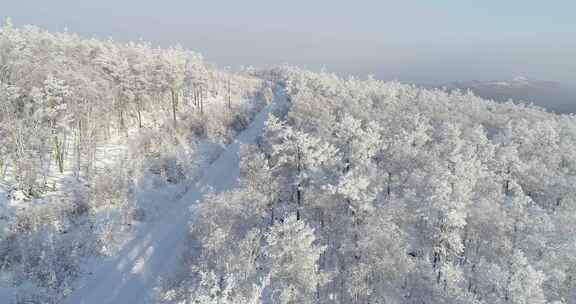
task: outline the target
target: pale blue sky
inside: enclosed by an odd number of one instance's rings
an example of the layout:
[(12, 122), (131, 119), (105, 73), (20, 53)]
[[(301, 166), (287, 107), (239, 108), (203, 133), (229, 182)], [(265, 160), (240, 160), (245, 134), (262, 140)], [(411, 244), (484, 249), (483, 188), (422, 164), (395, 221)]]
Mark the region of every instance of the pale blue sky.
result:
[(185, 47), (199, 51), (210, 61), (223, 66), (254, 65), (274, 63), (291, 63), (313, 68), (325, 67), (329, 70), (343, 73), (374, 74), (380, 78), (422, 81), (438, 81), (509, 78), (519, 74), (532, 78), (576, 82), (576, 0), (428, 0), (380, 1), (358, 0), (354, 1), (300, 0), (282, 1), (246, 0), (242, 1), (146, 0), (0, 0), (0, 18), (11, 17), (15, 24), (33, 24), (52, 30), (67, 29), (87, 37), (113, 38), (119, 40), (136, 40), (140, 38), (162, 45), (181, 44)]

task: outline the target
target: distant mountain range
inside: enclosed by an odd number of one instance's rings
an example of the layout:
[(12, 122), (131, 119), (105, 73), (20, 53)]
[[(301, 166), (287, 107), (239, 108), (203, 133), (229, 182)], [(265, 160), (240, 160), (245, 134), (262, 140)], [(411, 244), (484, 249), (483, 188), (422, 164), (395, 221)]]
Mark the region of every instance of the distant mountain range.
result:
[(518, 76), (508, 80), (480, 81), (452, 82), (440, 86), (450, 89), (460, 89), (465, 90), (469, 89), (480, 96), (498, 101), (506, 101), (512, 98), (515, 102), (528, 103), (532, 103), (553, 112), (560, 113), (576, 113), (576, 86), (558, 82), (541, 80), (532, 80), (522, 76)]

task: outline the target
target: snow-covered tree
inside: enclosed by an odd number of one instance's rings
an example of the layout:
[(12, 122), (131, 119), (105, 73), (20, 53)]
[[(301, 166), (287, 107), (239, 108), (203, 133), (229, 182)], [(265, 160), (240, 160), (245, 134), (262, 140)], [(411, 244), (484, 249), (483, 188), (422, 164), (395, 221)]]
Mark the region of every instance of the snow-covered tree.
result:
[(288, 170), (291, 176), (292, 190), (296, 204), (296, 217), (300, 221), (305, 200), (306, 189), (310, 187), (315, 182), (321, 183), (322, 175), (329, 167), (337, 161), (337, 149), (328, 143), (285, 125), (272, 115), (267, 122), (267, 132), (271, 135), (272, 148), (272, 152), (271, 156), (275, 159), (275, 166), (282, 169)]
[(319, 271), (318, 260), (321, 254), (326, 248), (318, 244), (313, 229), (303, 221), (298, 220), (293, 214), (283, 221), (272, 226), (266, 237), (265, 253), (269, 260), (270, 276), (271, 301), (284, 304), (301, 303), (314, 303), (317, 297), (316, 293), (318, 288), (325, 284), (327, 280), (327, 276)]

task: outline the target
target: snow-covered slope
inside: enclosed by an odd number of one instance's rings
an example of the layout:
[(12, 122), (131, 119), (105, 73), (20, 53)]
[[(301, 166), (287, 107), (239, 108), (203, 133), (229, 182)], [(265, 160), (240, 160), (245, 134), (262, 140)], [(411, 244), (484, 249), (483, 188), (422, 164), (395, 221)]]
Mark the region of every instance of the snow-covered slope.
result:
[(517, 102), (532, 103), (553, 112), (562, 113), (576, 113), (576, 90), (574, 85), (550, 81), (538, 80), (532, 80), (522, 76), (518, 76), (508, 80), (480, 81), (456, 82), (444, 85), (446, 88), (453, 89), (471, 90), (479, 96), (500, 101), (505, 101), (511, 99)]
[(219, 192), (233, 187), (238, 179), (239, 171), (239, 150), (241, 144), (254, 144), (256, 139), (263, 129), (265, 122), (272, 107), (284, 99), (283, 95), (278, 94), (274, 103), (268, 106), (258, 113), (248, 128), (243, 131), (233, 143), (228, 146), (218, 159), (205, 169), (205, 173), (194, 186), (189, 189), (177, 202), (162, 204), (171, 209), (151, 223), (142, 225), (133, 240), (127, 243), (123, 249), (116, 256), (96, 265), (93, 274), (84, 279), (82, 285), (68, 298), (67, 303), (74, 304), (106, 304), (151, 303), (153, 290), (160, 278), (176, 266), (188, 230), (191, 207), (197, 201), (210, 191)]

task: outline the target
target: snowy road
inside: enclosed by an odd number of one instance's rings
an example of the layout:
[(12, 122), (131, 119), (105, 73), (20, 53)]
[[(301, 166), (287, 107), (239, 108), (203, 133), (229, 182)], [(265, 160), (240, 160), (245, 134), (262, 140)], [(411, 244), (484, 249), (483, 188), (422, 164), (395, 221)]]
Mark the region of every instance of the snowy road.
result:
[(216, 192), (226, 190), (234, 186), (239, 176), (239, 152), (240, 144), (254, 144), (256, 139), (263, 129), (271, 107), (284, 97), (277, 94), (275, 102), (258, 113), (250, 125), (238, 137), (234, 143), (230, 144), (215, 162), (205, 169), (204, 174), (195, 185), (179, 200), (170, 204), (171, 209), (158, 218), (154, 222), (143, 225), (136, 235), (117, 255), (98, 266), (94, 273), (86, 278), (84, 284), (72, 293), (67, 299), (67, 304), (140, 304), (151, 303), (153, 291), (162, 275), (167, 274), (177, 266), (179, 254), (183, 248), (188, 230), (188, 221), (190, 217), (190, 206), (211, 189)]

